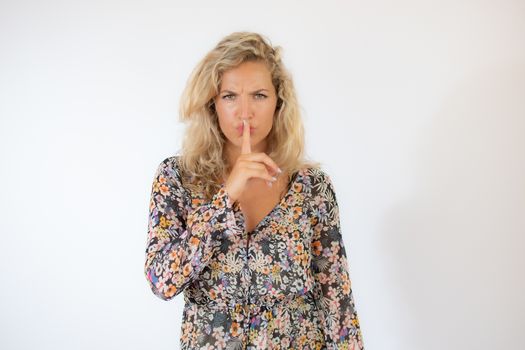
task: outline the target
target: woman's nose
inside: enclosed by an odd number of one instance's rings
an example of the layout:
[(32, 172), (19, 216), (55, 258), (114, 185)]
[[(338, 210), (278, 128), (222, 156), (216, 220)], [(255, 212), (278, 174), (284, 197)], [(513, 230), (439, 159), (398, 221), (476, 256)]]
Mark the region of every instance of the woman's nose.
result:
[(249, 119), (252, 115), (252, 107), (250, 102), (248, 96), (242, 96), (240, 100), (241, 100), (240, 109), (240, 115), (241, 119)]

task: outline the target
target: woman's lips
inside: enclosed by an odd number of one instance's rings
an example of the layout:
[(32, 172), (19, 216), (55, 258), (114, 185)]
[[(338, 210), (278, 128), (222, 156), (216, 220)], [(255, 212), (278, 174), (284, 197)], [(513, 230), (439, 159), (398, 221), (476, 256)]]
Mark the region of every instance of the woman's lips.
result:
[[(237, 126), (238, 133), (242, 135), (243, 131), (243, 125), (241, 124), (238, 128)], [(254, 127), (250, 127), (250, 134), (253, 134), (254, 129), (255, 129)]]

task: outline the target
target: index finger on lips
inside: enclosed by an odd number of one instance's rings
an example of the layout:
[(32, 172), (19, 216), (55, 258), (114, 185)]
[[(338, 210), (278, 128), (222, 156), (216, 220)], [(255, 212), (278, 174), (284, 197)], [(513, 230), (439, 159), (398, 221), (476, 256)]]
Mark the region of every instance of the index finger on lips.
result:
[(243, 121), (243, 132), (242, 139), (241, 154), (246, 154), (251, 153), (250, 136), (250, 126), (248, 121), (244, 120)]

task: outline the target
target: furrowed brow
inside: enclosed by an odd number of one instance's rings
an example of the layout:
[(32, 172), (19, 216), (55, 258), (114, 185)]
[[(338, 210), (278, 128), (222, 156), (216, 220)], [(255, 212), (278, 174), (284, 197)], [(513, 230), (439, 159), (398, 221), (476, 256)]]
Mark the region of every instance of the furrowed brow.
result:
[[(221, 94), (223, 93), (236, 94), (236, 92), (229, 90), (225, 89), (220, 92)], [(259, 93), (257, 92), (267, 91), (267, 92), (270, 90), (263, 88), (262, 89), (258, 89), (252, 92), (252, 94)]]

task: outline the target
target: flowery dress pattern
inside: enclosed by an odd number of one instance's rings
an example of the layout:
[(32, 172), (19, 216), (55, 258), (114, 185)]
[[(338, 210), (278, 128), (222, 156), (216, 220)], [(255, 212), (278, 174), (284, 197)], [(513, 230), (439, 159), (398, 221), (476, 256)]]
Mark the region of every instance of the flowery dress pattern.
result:
[(203, 195), (191, 192), (183, 186), (179, 166), (180, 157), (176, 155), (164, 159), (159, 165), (154, 177), (149, 208), (148, 233), (144, 274), (153, 293), (163, 300), (169, 300), (183, 292), (185, 302), (180, 343), (182, 349), (364, 349), (361, 331), (352, 292), (347, 259), (340, 229), (339, 211), (332, 181), (322, 169), (305, 168), (295, 173), (283, 198), (251, 232), (245, 232), (245, 219), (238, 203), (233, 204), (223, 184), (210, 201), (206, 201)]

